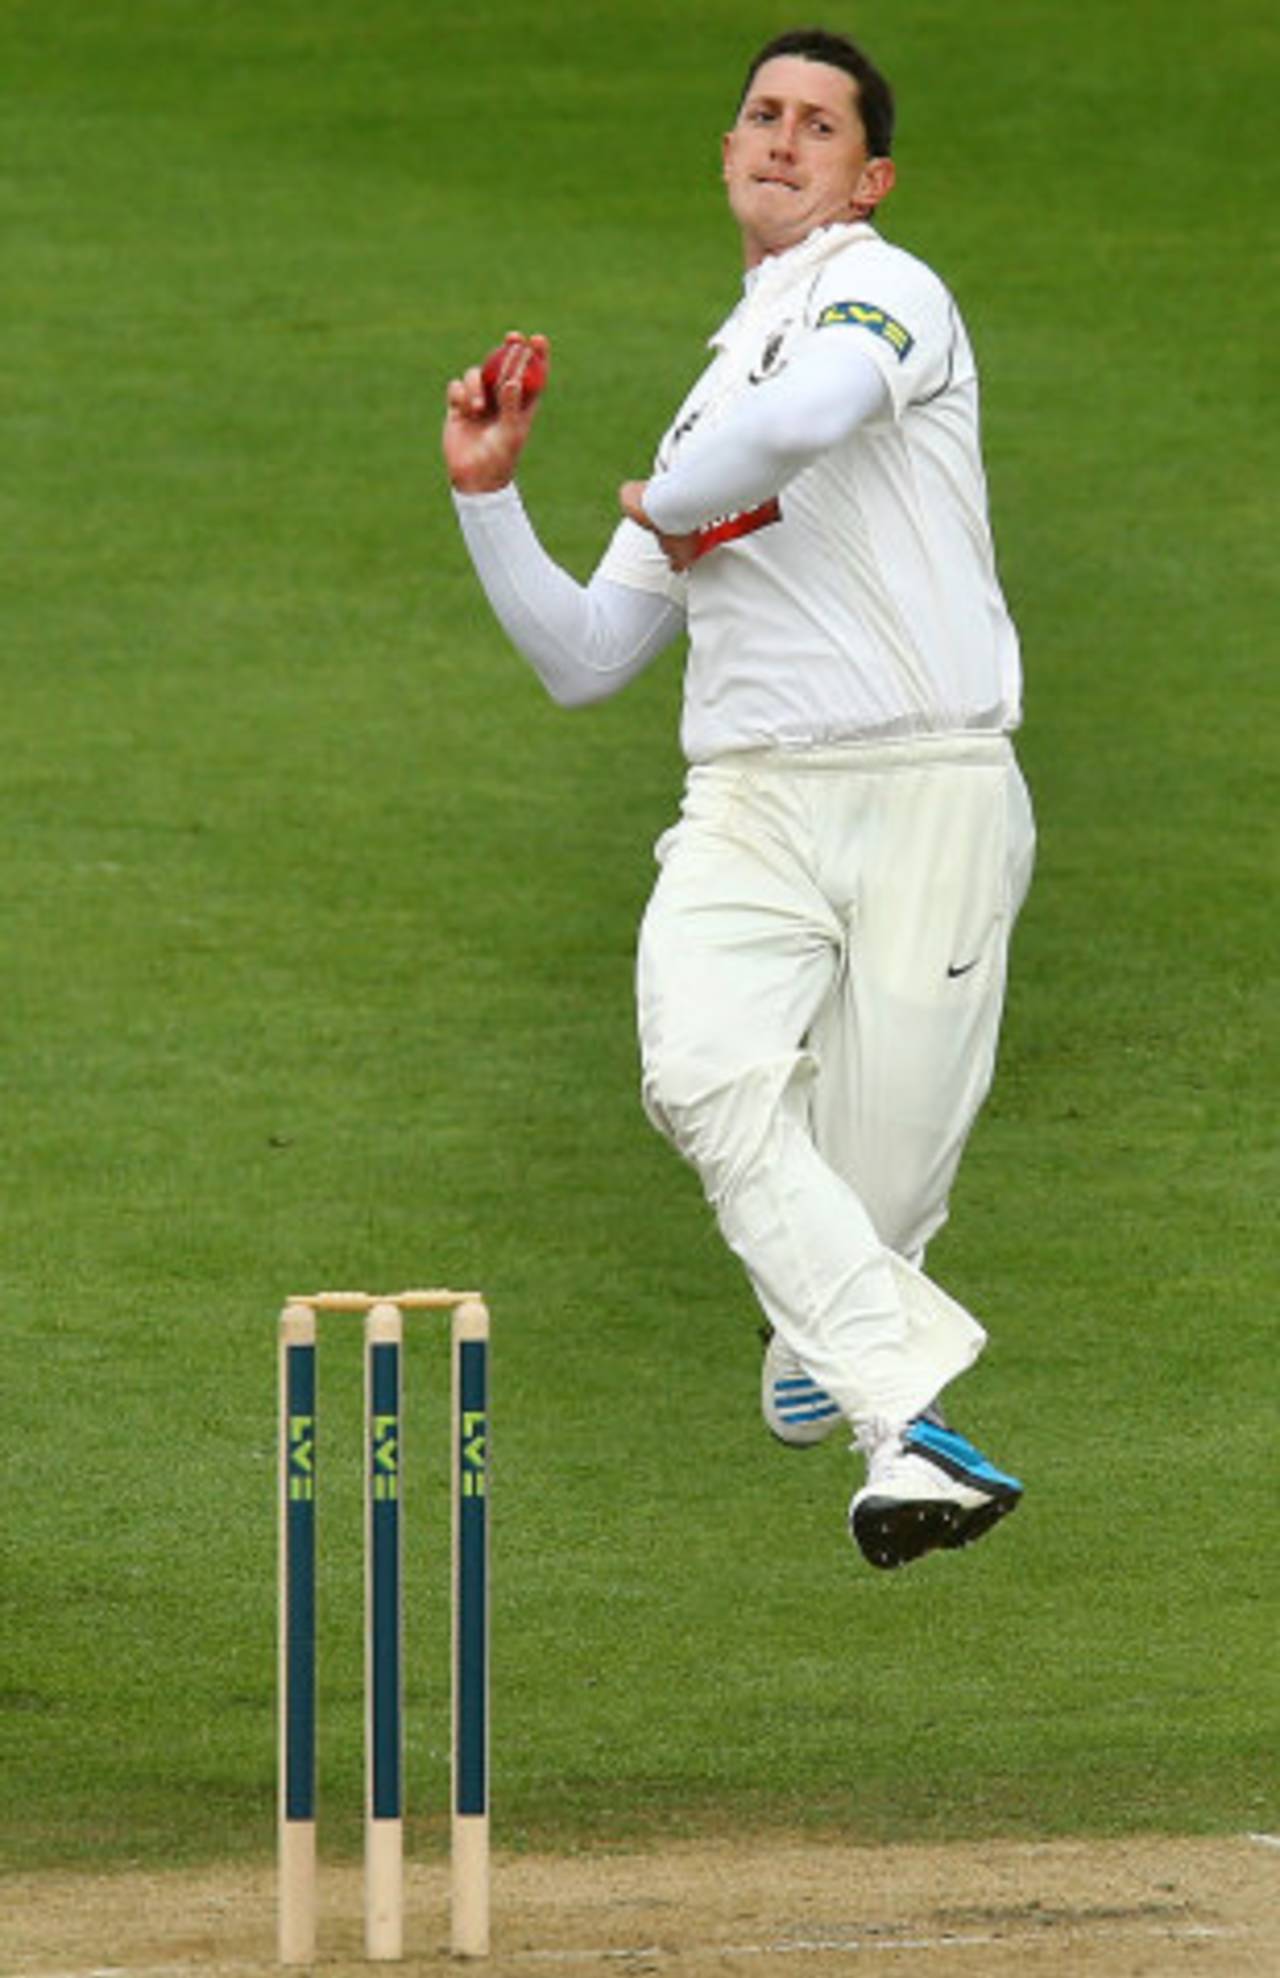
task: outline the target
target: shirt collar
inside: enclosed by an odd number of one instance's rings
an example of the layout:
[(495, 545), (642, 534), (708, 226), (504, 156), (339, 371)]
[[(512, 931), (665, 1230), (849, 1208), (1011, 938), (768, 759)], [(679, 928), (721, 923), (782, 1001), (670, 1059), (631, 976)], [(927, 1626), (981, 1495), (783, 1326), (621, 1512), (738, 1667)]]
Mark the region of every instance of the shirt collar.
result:
[(712, 348), (723, 348), (747, 309), (762, 304), (791, 285), (796, 278), (858, 240), (879, 238), (874, 228), (865, 221), (830, 223), (816, 229), (798, 243), (779, 254), (768, 256), (744, 274), (742, 298), (726, 320), (708, 341)]

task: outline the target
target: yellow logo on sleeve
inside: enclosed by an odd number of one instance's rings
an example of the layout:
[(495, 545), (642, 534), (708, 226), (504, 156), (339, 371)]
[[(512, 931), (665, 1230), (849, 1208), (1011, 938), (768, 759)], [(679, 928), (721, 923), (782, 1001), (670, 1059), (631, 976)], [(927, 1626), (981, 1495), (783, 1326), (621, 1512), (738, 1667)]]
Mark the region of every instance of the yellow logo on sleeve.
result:
[(886, 341), (896, 354), (900, 362), (905, 360), (913, 347), (915, 339), (903, 325), (878, 306), (857, 301), (843, 301), (828, 305), (819, 315), (816, 327), (820, 328), (834, 325), (853, 325), (865, 328)]

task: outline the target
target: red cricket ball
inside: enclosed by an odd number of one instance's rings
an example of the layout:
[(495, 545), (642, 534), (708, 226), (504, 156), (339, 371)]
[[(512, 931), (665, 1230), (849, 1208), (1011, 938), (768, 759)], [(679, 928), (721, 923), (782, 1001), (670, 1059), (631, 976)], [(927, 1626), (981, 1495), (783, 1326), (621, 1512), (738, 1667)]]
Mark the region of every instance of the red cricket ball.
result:
[[(526, 408), (538, 397), (546, 385), (548, 369), (545, 352), (533, 345), (523, 375), (523, 404)], [(513, 339), (508, 338), (502, 345), (491, 351), (481, 367), (481, 375), (489, 408), (494, 412), (498, 410), (497, 392), (499, 371)]]

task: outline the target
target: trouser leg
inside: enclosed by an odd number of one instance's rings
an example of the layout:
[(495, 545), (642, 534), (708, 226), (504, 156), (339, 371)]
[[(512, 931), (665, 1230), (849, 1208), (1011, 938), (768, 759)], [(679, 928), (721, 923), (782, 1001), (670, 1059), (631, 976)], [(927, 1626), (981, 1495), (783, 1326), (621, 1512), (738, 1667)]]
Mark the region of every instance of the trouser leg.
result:
[[(849, 930), (857, 904), (848, 877), (875, 845), (850, 819), (825, 848), (812, 784), (721, 766), (692, 776), (683, 822), (665, 843), (664, 863), (641, 932), (638, 989), (646, 1105), (653, 1118), (697, 1168), (727, 1241), (746, 1266), (761, 1306), (801, 1363), (854, 1423), (908, 1418), (977, 1356), (985, 1336), (971, 1315), (885, 1245), (859, 1189), (825, 1157), (815, 1138), (815, 1109), (826, 1107), (810, 1035), (829, 1030), (849, 955)], [(821, 868), (834, 856), (836, 836), (843, 879), (838, 887)]]
[[(844, 963), (816, 1015), (808, 1037), (817, 1065), (812, 1114), (815, 1141), (822, 1155), (861, 1197), (884, 1244), (912, 1264), (921, 1265), (926, 1245), (946, 1220), (949, 1195), (966, 1142), (992, 1080), (1002, 1013), (1010, 935), (1028, 886), (1035, 849), (1030, 802), (1012, 751), (1002, 749), (993, 760), (959, 764), (905, 761), (875, 774), (859, 798), (862, 825), (880, 855), (862, 858), (841, 903), (848, 923)], [(849, 825), (838, 804), (828, 824), (835, 842), (829, 856), (833, 885)]]

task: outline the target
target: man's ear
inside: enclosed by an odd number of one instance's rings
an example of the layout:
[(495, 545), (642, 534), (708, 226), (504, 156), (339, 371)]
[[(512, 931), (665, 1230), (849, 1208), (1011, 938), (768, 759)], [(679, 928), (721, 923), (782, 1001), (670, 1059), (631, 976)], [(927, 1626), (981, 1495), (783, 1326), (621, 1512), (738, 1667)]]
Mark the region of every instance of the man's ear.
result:
[(896, 183), (896, 169), (892, 158), (870, 158), (861, 173), (851, 201), (857, 216), (867, 217), (891, 191)]

